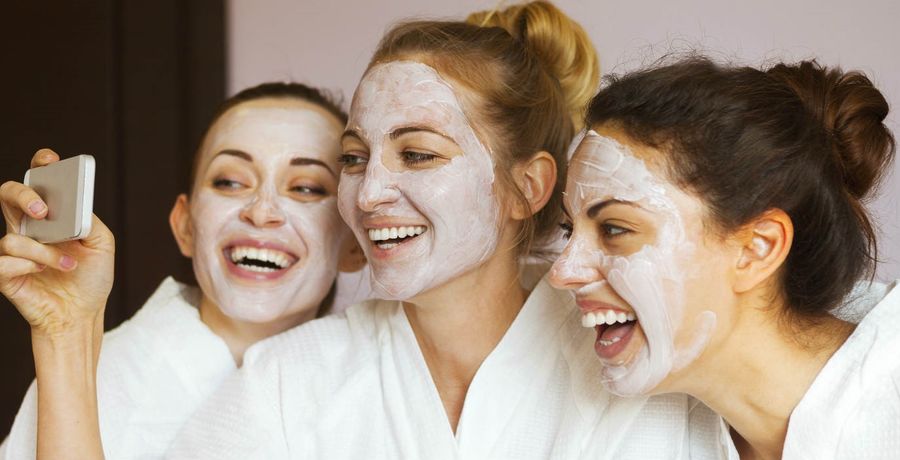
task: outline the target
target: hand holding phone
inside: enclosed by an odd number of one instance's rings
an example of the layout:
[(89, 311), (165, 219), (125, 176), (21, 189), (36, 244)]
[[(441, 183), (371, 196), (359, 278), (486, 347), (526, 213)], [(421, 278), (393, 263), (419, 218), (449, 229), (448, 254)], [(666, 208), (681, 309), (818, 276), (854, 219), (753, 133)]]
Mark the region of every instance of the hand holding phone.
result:
[(26, 216), (21, 221), (20, 233), (43, 243), (54, 243), (85, 238), (90, 232), (92, 216), (95, 167), (95, 159), (89, 155), (79, 155), (74, 157), (44, 166), (30, 169), (25, 173), (24, 184), (34, 189), (47, 205), (48, 213), (44, 219), (32, 219)]

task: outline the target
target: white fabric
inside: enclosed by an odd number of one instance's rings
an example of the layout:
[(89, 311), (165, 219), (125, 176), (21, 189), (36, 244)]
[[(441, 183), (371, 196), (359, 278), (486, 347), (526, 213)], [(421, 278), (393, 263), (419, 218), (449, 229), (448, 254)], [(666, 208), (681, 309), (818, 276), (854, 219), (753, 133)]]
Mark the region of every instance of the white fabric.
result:
[(827, 362), (791, 415), (784, 450), (784, 459), (813, 459), (817, 460), (840, 459), (866, 460), (900, 458), (900, 289), (896, 280), (887, 290), (887, 294), (862, 320), (848, 339)]
[[(106, 459), (160, 458), (184, 422), (227, 376), (237, 371), (236, 365), (224, 341), (205, 326), (198, 315), (199, 290), (167, 278), (138, 312), (129, 320), (105, 335), (98, 365), (98, 398), (101, 432)], [(16, 418), (11, 432), (4, 444), (4, 460), (21, 460), (35, 458), (37, 394), (36, 387), (33, 382)]]
[(166, 457), (171, 458), (264, 459), (310, 458), (335, 459), (381, 458), (428, 459), (579, 459), (683, 459), (727, 458), (728, 437), (720, 418), (686, 395), (623, 399), (602, 390), (599, 363), (593, 351), (594, 331), (581, 328), (571, 295), (552, 289), (546, 280), (540, 280), (503, 339), (481, 365), (469, 388), (457, 432), (453, 433), (417, 342), (399, 301), (371, 301), (349, 308), (344, 314), (313, 321), (274, 338), (246, 355), (244, 364), (189, 421)]

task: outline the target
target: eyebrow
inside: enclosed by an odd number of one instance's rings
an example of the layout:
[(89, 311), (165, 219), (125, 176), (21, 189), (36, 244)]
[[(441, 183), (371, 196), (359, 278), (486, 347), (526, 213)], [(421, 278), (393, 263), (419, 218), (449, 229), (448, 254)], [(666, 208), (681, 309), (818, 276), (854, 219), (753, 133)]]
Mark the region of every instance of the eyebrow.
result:
[(244, 160), (251, 163), (253, 162), (252, 156), (245, 152), (240, 150), (230, 149), (224, 149), (216, 154), (215, 158), (222, 155), (228, 155), (236, 157)]
[(325, 163), (320, 160), (311, 158), (303, 157), (295, 157), (290, 160), (290, 165), (295, 166), (315, 165), (323, 167), (330, 172), (333, 176), (337, 177), (336, 173)]
[[(327, 170), (334, 176), (337, 177), (337, 174), (327, 164), (320, 160), (306, 157), (295, 157), (290, 160), (289, 164), (292, 166), (298, 166), (315, 165), (323, 167)], [(222, 155), (227, 155), (236, 157), (251, 163), (253, 163), (253, 159), (251, 155), (244, 151), (233, 149), (225, 149), (216, 154), (215, 158)]]
[(456, 144), (456, 141), (449, 136), (433, 128), (427, 126), (417, 125), (412, 126), (403, 127), (393, 130), (389, 135), (390, 139), (394, 140), (398, 138), (403, 135), (416, 132), (426, 132), (435, 134), (440, 136)]
[(352, 137), (357, 139), (358, 140), (362, 141), (362, 137), (361, 136), (355, 129), (349, 128), (343, 132), (341, 136), (341, 140), (342, 140), (347, 137)]
[(630, 206), (635, 207), (641, 207), (636, 204), (632, 202), (615, 199), (610, 199), (593, 205), (589, 208), (586, 214), (589, 218), (593, 218), (603, 209), (608, 206), (615, 204), (621, 204)]

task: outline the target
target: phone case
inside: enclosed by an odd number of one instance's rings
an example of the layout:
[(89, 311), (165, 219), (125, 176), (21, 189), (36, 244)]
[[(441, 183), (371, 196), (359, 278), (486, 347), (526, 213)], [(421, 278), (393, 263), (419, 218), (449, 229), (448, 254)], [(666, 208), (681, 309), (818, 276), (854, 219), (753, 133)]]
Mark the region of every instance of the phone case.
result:
[(52, 243), (84, 238), (90, 233), (91, 227), (95, 168), (95, 159), (89, 155), (79, 155), (47, 166), (30, 169), (25, 173), (24, 184), (34, 189), (49, 207), (46, 219), (36, 220), (24, 217), (19, 232), (42, 243)]

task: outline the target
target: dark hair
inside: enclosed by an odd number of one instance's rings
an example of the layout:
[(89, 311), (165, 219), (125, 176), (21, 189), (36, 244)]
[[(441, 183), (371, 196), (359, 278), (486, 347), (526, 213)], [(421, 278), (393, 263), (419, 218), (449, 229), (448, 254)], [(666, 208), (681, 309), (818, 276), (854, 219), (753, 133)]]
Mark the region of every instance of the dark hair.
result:
[[(557, 166), (557, 180), (551, 200), (523, 224), (517, 243), (519, 253), (532, 253), (533, 245), (539, 246), (556, 235), (561, 214), (561, 194), (564, 189), (567, 147), (574, 135), (576, 120), (580, 125), (585, 105), (599, 84), (599, 66), (595, 51), (585, 31), (574, 21), (547, 1), (534, 1), (498, 10), (472, 13), (466, 22), (448, 21), (417, 21), (396, 25), (384, 36), (369, 66), (400, 59), (418, 60), (434, 68), (437, 72), (470, 90), (474, 96), (474, 107), (467, 107), (476, 115), (471, 123), (491, 135), (491, 147), (499, 179), (508, 185), (513, 183), (511, 173), (513, 165), (530, 158), (540, 150), (552, 154)], [(515, 188), (517, 199), (526, 204), (523, 193)]]
[[(308, 86), (300, 83), (286, 82), (267, 82), (243, 90), (223, 101), (214, 114), (204, 134), (203, 139), (207, 136), (209, 129), (229, 110), (245, 102), (264, 99), (296, 99), (306, 101), (316, 105), (324, 109), (346, 126), (349, 117), (340, 107), (339, 101), (326, 91)], [(335, 297), (337, 280), (335, 280), (321, 303), (317, 312), (316, 318), (324, 316), (331, 311)], [(198, 148), (193, 159), (188, 192), (188, 196), (192, 192), (199, 166), (200, 148)]]
[[(201, 145), (211, 127), (229, 110), (245, 102), (264, 99), (298, 99), (314, 104), (324, 109), (346, 126), (349, 117), (340, 106), (340, 102), (327, 91), (311, 87), (300, 83), (288, 82), (267, 82), (243, 90), (228, 98), (221, 103), (212, 117), (201, 141)], [(200, 153), (198, 148), (194, 156), (188, 188), (188, 194), (192, 193), (194, 181), (198, 172)]]
[(675, 182), (697, 194), (708, 206), (710, 221), (717, 230), (727, 232), (738, 228), (770, 209), (779, 208), (789, 214), (796, 232), (779, 281), (791, 317), (815, 319), (838, 305), (863, 275), (873, 274), (877, 255), (875, 230), (862, 204), (893, 160), (895, 148), (892, 134), (883, 123), (889, 109), (885, 98), (862, 73), (824, 67), (813, 61), (776, 65), (765, 71), (747, 67), (722, 66), (699, 56), (670, 65), (637, 72), (611, 80), (590, 103), (586, 119), (589, 125), (612, 124), (637, 141), (666, 152), (668, 172)]

